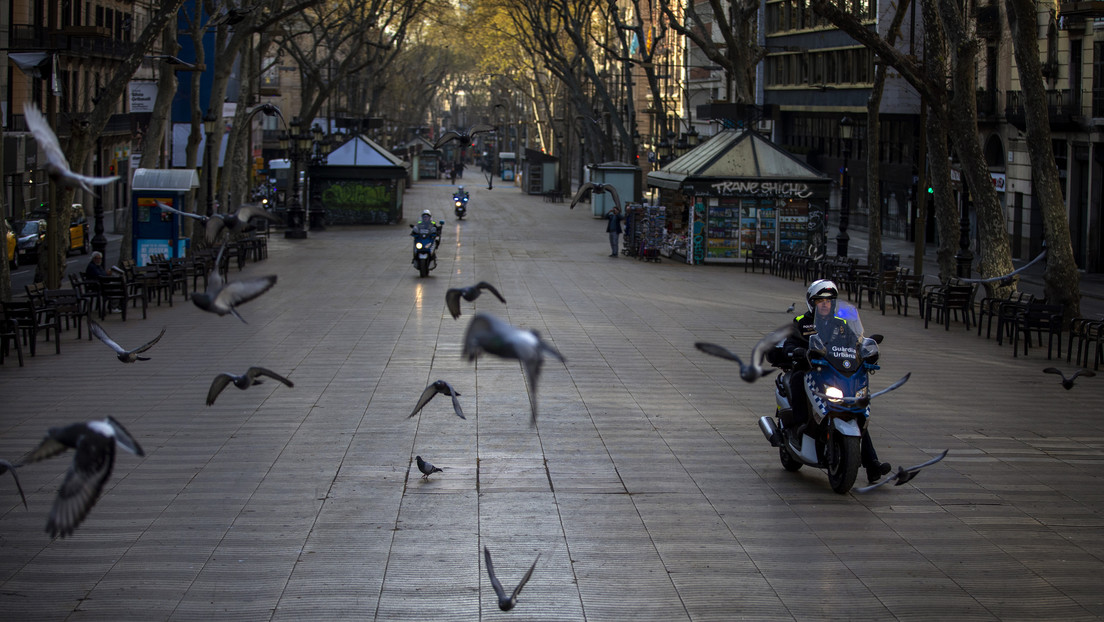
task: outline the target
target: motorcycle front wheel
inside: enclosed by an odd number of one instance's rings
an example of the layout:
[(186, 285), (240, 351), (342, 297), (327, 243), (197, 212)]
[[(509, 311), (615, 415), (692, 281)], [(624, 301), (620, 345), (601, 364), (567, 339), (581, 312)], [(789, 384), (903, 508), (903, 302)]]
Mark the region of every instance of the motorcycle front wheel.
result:
[(846, 494), (852, 487), (856, 479), (860, 463), (860, 438), (832, 433), (827, 459), (827, 468), (830, 485), (834, 491), (840, 494)]
[(418, 261), (418, 266), (420, 277), (424, 278), (428, 276), (429, 272), (429, 262), (426, 258)]

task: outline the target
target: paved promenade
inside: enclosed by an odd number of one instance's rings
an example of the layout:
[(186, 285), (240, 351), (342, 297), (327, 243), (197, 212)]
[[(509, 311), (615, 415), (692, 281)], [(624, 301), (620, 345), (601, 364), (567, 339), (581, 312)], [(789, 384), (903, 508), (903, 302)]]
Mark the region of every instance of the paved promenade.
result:
[[(1035, 347), (1026, 358), (956, 325), (926, 329), (916, 315), (865, 313), (866, 331), (886, 334), (875, 389), (912, 371), (908, 385), (876, 402), (871, 428), (883, 460), (911, 466), (949, 448), (948, 458), (904, 486), (838, 496), (815, 468), (787, 473), (755, 424), (773, 409), (772, 384), (740, 382), (735, 366), (696, 351), (694, 340), (710, 340), (743, 352), (768, 330), (790, 320), (786, 307), (802, 301), (803, 284), (730, 266), (699, 266), (608, 257), (607, 235), (585, 204), (574, 210), (470, 179), (471, 217), (457, 223), (448, 204), (451, 186), (419, 183), (405, 198), (408, 219), (427, 207), (447, 220), (439, 267), (425, 280), (411, 267), (407, 225), (329, 229), (298, 241), (272, 236), (269, 259), (230, 272), (231, 279), (278, 274), (273, 290), (239, 309), (249, 324), (201, 312), (189, 302), (151, 307), (148, 320), (108, 316), (104, 329), (130, 348), (168, 329), (146, 362), (123, 366), (103, 344), (64, 333), (61, 356), (46, 346), (21, 369), (12, 358), (0, 366), (0, 457), (16, 461), (40, 441), (48, 427), (112, 415), (126, 425), (146, 451), (144, 459), (121, 451), (99, 502), (71, 538), (51, 540), (43, 527), (73, 452), (19, 470), (30, 508), (25, 511), (8, 475), (0, 476), (0, 618), (7, 620), (719, 620), (1098, 620), (1104, 618), (1104, 377), (1083, 378), (1068, 392), (1042, 367), (1072, 368)], [(568, 360), (543, 365), (537, 426), (533, 428), (520, 365), (487, 356), (472, 364), (460, 358), (461, 338), (476, 309), (540, 331)], [(203, 404), (216, 372), (239, 372), (258, 364), (289, 376), (295, 388), (271, 382), (242, 391), (229, 387), (211, 408)], [(489, 546), (498, 575), (510, 590), (539, 553), (536, 569), (513, 612), (499, 611), (481, 558)], [(508, 305), (485, 293), (453, 320), (444, 306), (445, 289), (484, 280), (498, 286)], [(424, 387), (440, 377), (457, 387), (467, 420), (456, 418), (446, 397), (438, 396), (415, 418), (406, 418)], [(445, 469), (424, 482), (414, 463), (416, 454)]]

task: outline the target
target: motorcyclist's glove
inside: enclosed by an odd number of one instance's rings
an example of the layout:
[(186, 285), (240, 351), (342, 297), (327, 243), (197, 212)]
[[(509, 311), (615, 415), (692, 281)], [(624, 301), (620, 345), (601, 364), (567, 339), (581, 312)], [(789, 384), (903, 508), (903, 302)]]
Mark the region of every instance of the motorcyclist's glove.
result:
[(808, 355), (808, 351), (806, 348), (798, 347), (790, 351), (790, 357), (795, 368), (803, 368), (807, 369), (810, 365)]

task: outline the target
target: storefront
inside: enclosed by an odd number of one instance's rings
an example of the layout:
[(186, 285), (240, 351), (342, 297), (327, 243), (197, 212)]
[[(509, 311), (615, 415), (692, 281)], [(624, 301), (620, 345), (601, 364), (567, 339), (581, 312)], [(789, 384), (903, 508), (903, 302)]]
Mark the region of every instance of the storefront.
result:
[(745, 261), (757, 245), (771, 250), (805, 251), (810, 243), (810, 233), (822, 228), (832, 180), (754, 131), (725, 130), (664, 167), (647, 175), (648, 186), (659, 189), (659, 203), (668, 207), (668, 238), (665, 247), (668, 255), (683, 258), (689, 263), (721, 263)]
[(402, 220), (403, 194), (408, 173), (404, 162), (365, 136), (354, 136), (330, 153), (323, 164), (308, 167), (310, 209), (324, 210), (326, 225), (396, 224)]

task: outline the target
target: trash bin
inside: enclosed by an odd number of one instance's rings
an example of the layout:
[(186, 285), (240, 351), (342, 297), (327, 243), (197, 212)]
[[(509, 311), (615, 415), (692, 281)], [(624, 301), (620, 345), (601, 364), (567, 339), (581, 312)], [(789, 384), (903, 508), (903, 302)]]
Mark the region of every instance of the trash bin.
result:
[(886, 271), (898, 269), (900, 262), (899, 254), (893, 253), (881, 253), (881, 271)]

